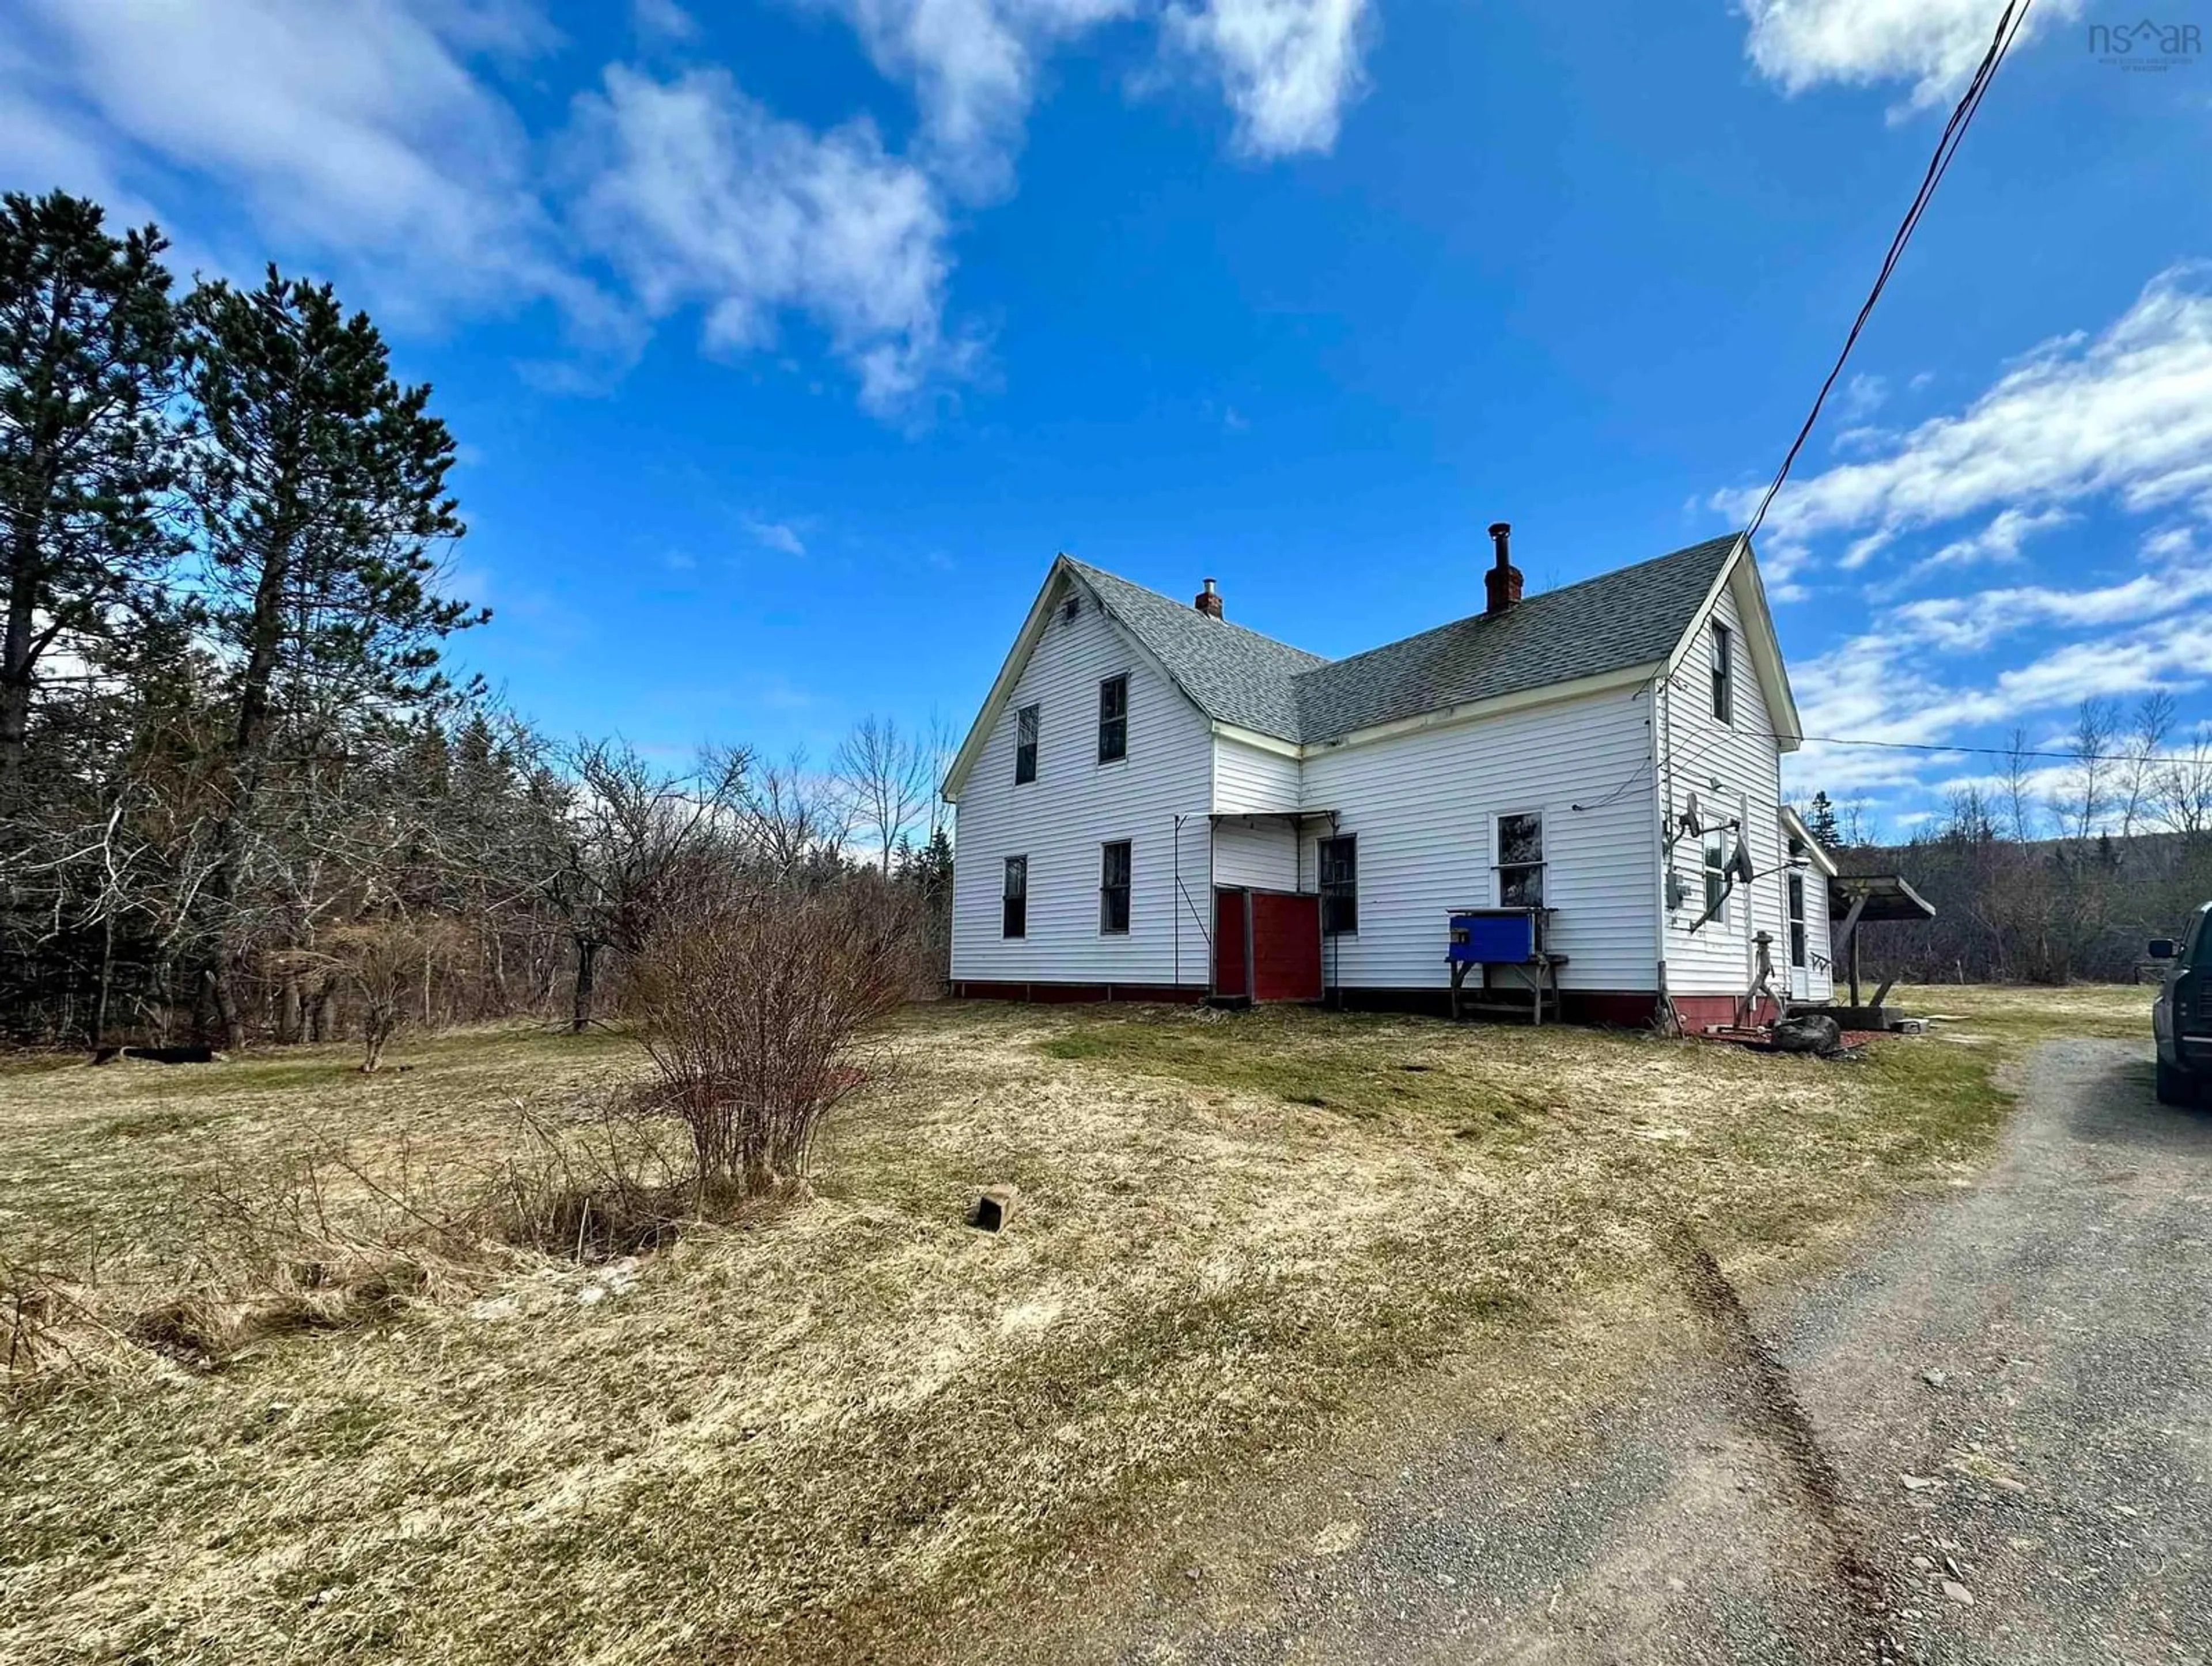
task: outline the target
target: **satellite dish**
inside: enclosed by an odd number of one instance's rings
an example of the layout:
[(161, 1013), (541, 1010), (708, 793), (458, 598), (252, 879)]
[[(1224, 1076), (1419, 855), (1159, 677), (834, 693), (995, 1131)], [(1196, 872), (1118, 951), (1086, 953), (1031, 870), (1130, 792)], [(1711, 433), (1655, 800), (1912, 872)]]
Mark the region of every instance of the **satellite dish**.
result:
[(1751, 884), (1755, 877), (1753, 862), (1747, 841), (1740, 841), (1736, 847), (1731, 864), (1734, 873), (1746, 885)]
[(1686, 793), (1684, 808), (1681, 816), (1681, 824), (1685, 831), (1694, 835), (1700, 827), (1699, 806), (1696, 793), (1692, 791)]

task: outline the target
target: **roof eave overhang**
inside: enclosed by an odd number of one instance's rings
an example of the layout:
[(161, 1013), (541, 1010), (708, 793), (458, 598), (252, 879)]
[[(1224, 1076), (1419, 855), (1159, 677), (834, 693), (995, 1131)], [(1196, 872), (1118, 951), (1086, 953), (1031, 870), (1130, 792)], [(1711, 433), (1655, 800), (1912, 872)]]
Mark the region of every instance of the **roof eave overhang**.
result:
[(1204, 716), (1205, 705), (1144, 643), (1139, 633), (1122, 619), (1064, 552), (1055, 559), (986, 700), (945, 779), (939, 793), (945, 802), (957, 804), (965, 784), (1044, 631), (1049, 627), (1057, 582), (1064, 577), (1068, 584), (1077, 587), (1112, 624), (1128, 648)]
[(1214, 733), (1285, 756), (1304, 759), (1338, 751), (1481, 721), (1512, 713), (1648, 684), (1663, 667), (1663, 662), (1654, 660), (1587, 677), (1458, 704), (1362, 727), (1328, 739), (1296, 744), (1217, 722)]
[(1051, 604), (1057, 583), (1065, 574), (1074, 582), (1066, 555), (1057, 555), (989, 691), (940, 787), (940, 795), (945, 802), (957, 804), (992, 730), (1020, 678), (1036, 642), (1050, 622)]
[(1741, 536), (1716, 575), (1703, 600), (1666, 660), (1666, 672), (1670, 678), (1688, 654), (1725, 587), (1740, 581), (1745, 593), (1739, 596), (1739, 615), (1778, 751), (1795, 751), (1802, 745), (1802, 725), (1789, 683), (1771, 612), (1748, 538)]
[(1814, 866), (1830, 879), (1838, 877), (1839, 870), (1832, 857), (1810, 832), (1796, 811), (1786, 804), (1781, 807), (1781, 818), (1785, 830), (1802, 844)]
[(1215, 738), (1231, 740), (1263, 751), (1293, 759), (1302, 758), (1307, 751), (1297, 741), (1215, 719), (1210, 725), (1211, 733)]

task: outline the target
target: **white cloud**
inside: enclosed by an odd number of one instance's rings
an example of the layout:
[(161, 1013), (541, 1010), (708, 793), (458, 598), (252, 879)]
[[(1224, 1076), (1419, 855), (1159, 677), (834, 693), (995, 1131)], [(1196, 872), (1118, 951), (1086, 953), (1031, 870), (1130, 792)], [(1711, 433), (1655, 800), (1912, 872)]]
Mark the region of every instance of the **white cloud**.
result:
[(750, 517), (746, 517), (744, 523), (749, 534), (763, 547), (795, 557), (804, 556), (807, 551), (799, 531), (791, 524)]
[(2009, 564), (2019, 561), (2021, 544), (2030, 537), (2073, 522), (2079, 518), (2069, 511), (2054, 508), (2034, 512), (2008, 507), (1975, 532), (1947, 544), (1917, 566), (1916, 570), (1923, 573), (1936, 569), (1983, 563)]
[(386, 312), (449, 299), (551, 295), (588, 312), (592, 295), (551, 253), (550, 224), (532, 187), (528, 139), (514, 113), (466, 64), (472, 55), (526, 56), (550, 39), (534, 12), (509, 5), (331, 0), (308, 9), (274, 0), (192, 3), (159, 0), (27, 0), (27, 38), (40, 73), (10, 85), (18, 122), (97, 148), (106, 168), (125, 184), (179, 167), (204, 173), (231, 190), (258, 225), (282, 240), (379, 276), (378, 295)]
[[(1855, 540), (1838, 564), (1855, 566), (1900, 535), (1980, 514), (2014, 510), (2024, 517), (2106, 495), (2136, 513), (2179, 507), (2198, 517), (2212, 516), (2212, 266), (2177, 265), (2154, 278), (2125, 314), (2094, 339), (2077, 333), (2045, 343), (2020, 361), (1961, 413), (1936, 417), (1877, 445), (1877, 453), (1785, 485), (1770, 515), (1762, 547), (1784, 580), (1805, 564), (1817, 539), (1844, 534)], [(1714, 495), (1713, 505), (1732, 516), (1747, 514), (1759, 494), (1734, 489)]]
[(2202, 541), (2201, 530), (2184, 524), (2157, 528), (2144, 537), (2141, 554), (2144, 560), (2175, 563), (2197, 552)]
[(2212, 566), (2179, 568), (2094, 589), (2069, 591), (2049, 587), (2023, 587), (1915, 601), (1893, 609), (1884, 623), (1904, 636), (1954, 652), (1977, 652), (2002, 635), (2039, 625), (2089, 630), (2142, 622), (2186, 608), (2212, 596)]
[[(877, 67), (914, 91), (922, 118), (907, 154), (893, 154), (865, 118), (823, 131), (778, 117), (719, 70), (608, 67), (556, 138), (534, 137), (500, 88), (502, 73), (544, 81), (543, 58), (560, 40), (534, 0), (3, 0), (11, 25), (0, 37), (0, 172), (94, 195), (123, 219), (179, 227), (182, 204), (226, 204), (192, 225), (179, 264), (255, 279), (264, 252), (337, 282), (401, 329), (552, 301), (580, 354), (519, 367), (537, 386), (601, 392), (641, 348), (650, 320), (701, 306), (709, 348), (731, 354), (768, 346), (791, 317), (810, 319), (857, 378), (866, 408), (903, 418), (975, 368), (979, 348), (945, 322), (951, 258), (947, 202), (975, 204), (1012, 188), (1013, 161), (1049, 54), (1119, 18), (1153, 23), (1220, 74), (1245, 148), (1262, 155), (1328, 147), (1358, 82), (1359, 25), (1368, 0), (1203, 0), (1170, 12), (1167, 0), (811, 0), (850, 21)], [(679, 0), (629, 0), (633, 29), (659, 61), (698, 41), (698, 24)]]
[(650, 314), (663, 316), (694, 302), (706, 307), (705, 340), (714, 350), (738, 353), (773, 344), (780, 313), (794, 310), (813, 319), (860, 379), (863, 404), (881, 415), (905, 410), (936, 377), (960, 374), (973, 350), (945, 336), (941, 319), (950, 261), (945, 216), (933, 182), (915, 165), (886, 153), (872, 124), (858, 119), (820, 135), (774, 116), (719, 70), (694, 70), (666, 82), (620, 66), (608, 68), (602, 91), (579, 99), (570, 157), (580, 184), (573, 217), (582, 237), (624, 275)]
[[(2212, 564), (2190, 561), (2185, 553), (2171, 567), (2118, 582), (2075, 590), (2032, 585), (1915, 601), (1886, 611), (1877, 629), (1845, 641), (1792, 672), (1807, 735), (1937, 747), (1972, 732), (2072, 708), (2083, 698), (2192, 688), (2212, 678)], [(1928, 770), (1958, 762), (1960, 756), (1809, 743), (1789, 765), (1792, 780), (1837, 789), (1917, 786)], [(1984, 680), (1954, 676), (1945, 658), (1982, 654), (2007, 637), (2033, 631), (2050, 643), (2041, 652)]]
[[(1855, 636), (1794, 671), (1807, 734), (1849, 739), (1938, 746), (1978, 728), (2013, 724), (2035, 713), (2069, 709), (2084, 698), (2199, 686), (2212, 674), (2212, 618), (2186, 603), (2212, 592), (2212, 582), (2190, 582), (2168, 615), (2087, 640), (2062, 643), (1982, 683), (1955, 683), (1941, 675), (1941, 654), (1984, 647), (1998, 632), (2071, 616), (2067, 605), (2080, 604), (2084, 625), (2140, 617), (2128, 609), (2147, 592), (2123, 586), (2066, 598), (2047, 592), (2012, 592), (1982, 630), (1972, 620), (1919, 616), (1904, 620), (1903, 628)], [(1920, 754), (1809, 742), (1789, 766), (1793, 780), (1838, 788), (1917, 784), (1926, 769), (1960, 760), (1958, 754)]]
[(1171, 8), (1164, 20), (1171, 43), (1211, 64), (1237, 119), (1237, 143), (1249, 155), (1265, 157), (1330, 150), (1337, 139), (1344, 112), (1364, 83), (1361, 57), (1369, 23), (1365, 0), (1209, 0), (1202, 8)]
[(1138, 0), (820, 0), (848, 17), (878, 70), (889, 78), (912, 83), (923, 114), (922, 149), (928, 166), (965, 197), (987, 198), (1011, 188), (1012, 155), (1036, 94), (1039, 66), (1048, 52), (1105, 21), (1131, 13)]
[(1887, 380), (1878, 374), (1862, 374), (1852, 375), (1846, 384), (1838, 404), (1839, 415), (1846, 420), (1857, 422), (1871, 415), (1887, 401), (1889, 390)]
[(694, 39), (698, 32), (696, 21), (674, 0), (632, 0), (633, 25), (639, 35), (649, 42), (679, 43)]
[[(1826, 82), (1862, 86), (1895, 82), (1911, 83), (1905, 102), (1893, 116), (1939, 104), (1960, 91), (1989, 46), (2002, 7), (1993, 0), (1741, 0), (1741, 9), (1749, 24), (1746, 52), (1759, 74), (1794, 94)], [(2045, 0), (2028, 14), (2014, 51), (2051, 24), (2079, 17), (2083, 0)]]
[(1011, 189), (1013, 161), (1046, 61), (1054, 51), (1112, 21), (1157, 17), (1169, 47), (1218, 80), (1237, 120), (1237, 145), (1263, 158), (1332, 148), (1346, 108), (1359, 92), (1368, 0), (1211, 0), (1161, 9), (1157, 0), (815, 0), (848, 17), (880, 72), (914, 88), (923, 119), (917, 157), (955, 193), (974, 201)]

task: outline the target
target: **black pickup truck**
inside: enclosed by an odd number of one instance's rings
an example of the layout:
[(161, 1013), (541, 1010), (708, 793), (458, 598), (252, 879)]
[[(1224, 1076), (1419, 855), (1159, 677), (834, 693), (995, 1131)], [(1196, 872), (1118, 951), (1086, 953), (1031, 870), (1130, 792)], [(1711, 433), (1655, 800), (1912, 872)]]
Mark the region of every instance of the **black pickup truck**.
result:
[(2212, 901), (2196, 909), (2179, 946), (2172, 939), (2156, 939), (2148, 945), (2151, 958), (2172, 962), (2154, 1006), (2153, 1017), (2156, 1049), (2155, 1084), (2157, 1098), (2165, 1104), (2180, 1105), (2203, 1101), (2212, 1091)]

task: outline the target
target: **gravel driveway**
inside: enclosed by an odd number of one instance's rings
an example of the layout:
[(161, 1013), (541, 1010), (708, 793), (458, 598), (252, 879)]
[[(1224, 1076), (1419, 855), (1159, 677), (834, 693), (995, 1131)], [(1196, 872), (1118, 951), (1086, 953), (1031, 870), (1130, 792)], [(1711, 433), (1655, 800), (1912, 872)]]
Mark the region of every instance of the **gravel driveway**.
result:
[(1267, 1610), (1230, 1624), (1159, 1612), (1128, 1657), (1200, 1661), (1820, 1662), (2212, 1663), (2212, 1115), (2156, 1107), (2142, 1044), (2067, 1040), (2039, 1049), (1999, 1158), (1976, 1186), (1904, 1218), (1877, 1248), (1820, 1284), (1748, 1310), (1694, 1244), (1680, 1246), (1686, 1367), (1670, 1362), (1647, 1392), (1602, 1415), (1575, 1454), (1522, 1454), (1477, 1430), (1355, 1496), (1305, 1554), (1278, 1565)]

